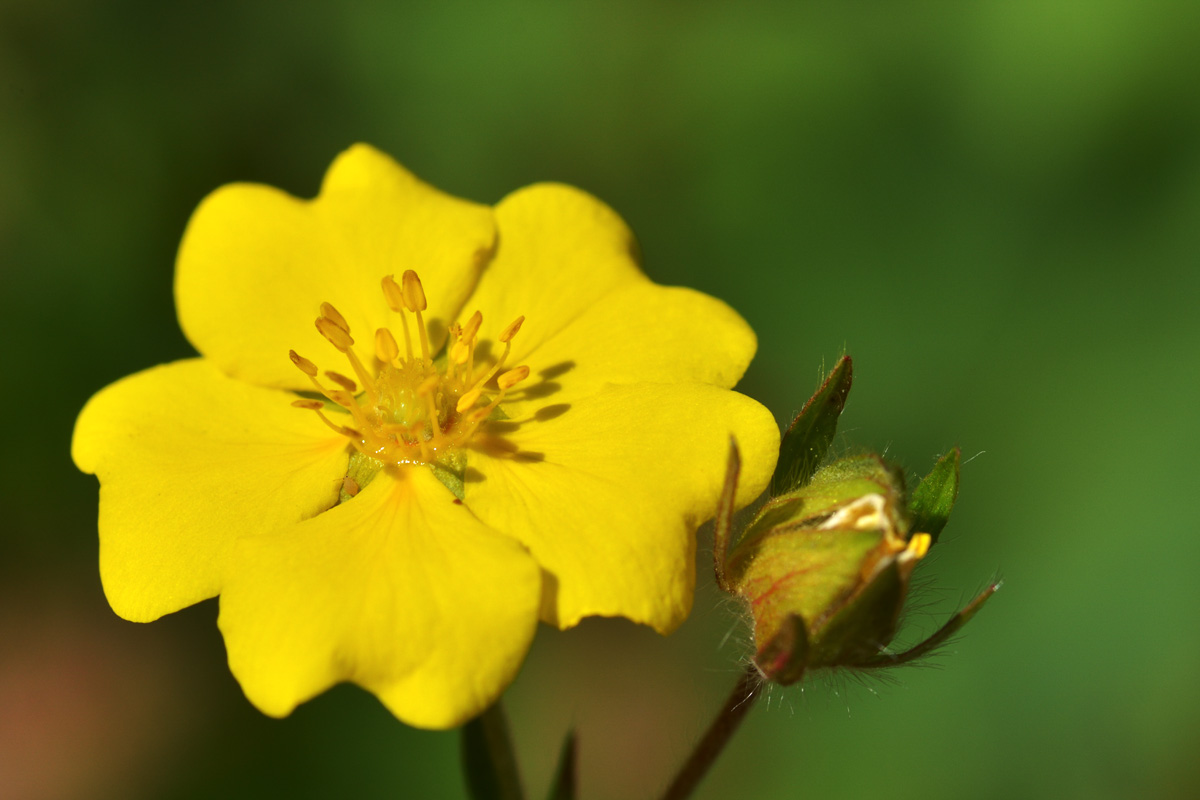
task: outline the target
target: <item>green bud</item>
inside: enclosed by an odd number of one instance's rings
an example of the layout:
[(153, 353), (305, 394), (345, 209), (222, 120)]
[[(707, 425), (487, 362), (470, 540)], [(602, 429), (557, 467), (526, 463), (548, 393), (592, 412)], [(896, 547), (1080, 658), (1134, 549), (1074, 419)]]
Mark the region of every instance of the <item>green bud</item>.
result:
[(768, 502), (729, 555), (725, 568), (729, 588), (751, 606), (759, 667), (779, 683), (798, 678), (804, 669), (833, 666), (858, 666), (875, 657), (893, 638), (913, 567), (926, 552), (931, 537), (920, 533), (909, 539), (903, 483), (899, 474), (876, 456), (841, 459), (817, 471), (806, 486)]
[(976, 613), (1000, 585), (992, 584), (931, 637), (901, 654), (887, 649), (895, 635), (913, 572), (946, 524), (958, 493), (959, 453), (957, 449), (942, 458), (909, 499), (901, 472), (874, 455), (845, 458), (817, 468), (831, 444), (851, 381), (850, 360), (841, 359), (785, 434), (772, 497), (759, 511), (738, 542), (730, 549), (733, 507), (740, 464), (736, 443), (731, 445), (727, 474), (716, 517), (714, 557), (718, 586), (745, 601), (754, 623), (755, 663), (766, 678), (784, 685), (797, 682), (808, 669), (834, 667), (873, 668), (908, 662), (940, 646)]

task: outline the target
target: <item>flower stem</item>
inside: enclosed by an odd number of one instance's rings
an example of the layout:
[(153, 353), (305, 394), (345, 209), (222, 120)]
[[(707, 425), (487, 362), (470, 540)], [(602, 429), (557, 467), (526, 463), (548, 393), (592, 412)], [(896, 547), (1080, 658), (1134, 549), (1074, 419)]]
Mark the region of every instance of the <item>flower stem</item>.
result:
[(686, 800), (693, 792), (737, 729), (756, 699), (762, 678), (754, 664), (748, 664), (724, 705), (666, 791), (662, 796), (662, 800)]
[(469, 795), (473, 800), (522, 800), (523, 796), (517, 763), (510, 736), (507, 717), (501, 704), (498, 700), (479, 716), (466, 724), (462, 729), (461, 742), (463, 767)]

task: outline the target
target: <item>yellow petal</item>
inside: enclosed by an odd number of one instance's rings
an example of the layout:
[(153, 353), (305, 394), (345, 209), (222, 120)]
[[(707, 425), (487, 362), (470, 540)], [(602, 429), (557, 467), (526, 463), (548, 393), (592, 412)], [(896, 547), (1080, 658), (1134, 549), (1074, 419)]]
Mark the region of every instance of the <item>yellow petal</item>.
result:
[(346, 439), (331, 433), (313, 414), (290, 406), (287, 393), (254, 387), (228, 378), (207, 362), (198, 359), (172, 363), (129, 376), (96, 394), (81, 412), (73, 435), (72, 454), (77, 467), (100, 478), (100, 573), (105, 592), (116, 613), (132, 621), (149, 621), (217, 594), (229, 547), (238, 535), (297, 522), (333, 505), (348, 461)]
[(522, 416), (548, 406), (557, 407), (591, 395), (607, 385), (643, 382), (702, 382), (729, 389), (740, 380), (756, 349), (755, 333), (737, 313), (721, 301), (690, 289), (659, 286), (641, 279), (613, 290), (521, 361), (530, 365), (533, 377), (505, 399), (504, 409), (511, 416)]
[(492, 703), (514, 676), (534, 635), (542, 579), (535, 563), (518, 543), (483, 526), (425, 467), (382, 473), (352, 500), (298, 526), (238, 542), (236, 564), (222, 590), (219, 624), (225, 638), (231, 668), (250, 700), (265, 713), (278, 717), (339, 681), (352, 681), (375, 693), (398, 718), (417, 727), (444, 728), (458, 725)]
[(634, 384), (608, 387), (595, 396), (575, 402), (557, 415), (488, 423), (469, 456), (464, 500), (482, 521), (523, 541), (549, 576), (541, 618), (566, 629), (588, 615), (624, 616), (668, 633), (688, 615), (694, 584), (695, 529), (714, 514), (723, 481), (730, 435), (736, 435), (744, 457), (737, 502), (744, 506), (765, 488), (773, 470), (780, 436), (772, 415), (757, 402), (733, 392), (701, 384)]
[(484, 313), (484, 337), (495, 337), (503, 327), (522, 314), (526, 319), (513, 343), (513, 364), (568, 325), (576, 317), (614, 289), (632, 281), (645, 280), (635, 259), (636, 244), (630, 230), (615, 212), (595, 198), (573, 187), (554, 184), (538, 184), (518, 191), (503, 199), (494, 210), (500, 235), (495, 256), (480, 278), (475, 292), (463, 308), (464, 316), (479, 308)]
[(423, 183), (384, 154), (366, 145), (356, 145), (339, 156), (329, 168), (316, 200), (300, 200), (269, 186), (235, 183), (216, 190), (201, 203), (189, 223), (178, 255), (175, 290), (180, 323), (193, 346), (232, 376), (263, 385), (306, 389), (307, 382), (287, 359), (292, 348), (323, 366), (331, 360), (342, 370), (343, 361), (313, 327), (322, 302), (331, 302), (347, 320), (363, 357), (369, 358), (375, 329), (397, 321), (387, 307), (379, 283), (386, 274), (417, 270), (430, 303), (426, 316), (440, 339), (446, 324), (456, 316), (495, 240), (491, 209), (451, 197)]

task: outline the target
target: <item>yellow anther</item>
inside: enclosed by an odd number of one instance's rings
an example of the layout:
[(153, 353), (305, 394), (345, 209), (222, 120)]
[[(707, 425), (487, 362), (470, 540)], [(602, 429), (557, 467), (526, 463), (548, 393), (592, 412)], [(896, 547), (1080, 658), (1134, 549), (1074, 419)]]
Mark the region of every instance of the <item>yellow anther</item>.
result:
[(440, 382), (440, 376), (434, 374), (426, 378), (417, 388), (417, 395), (423, 397), (431, 395), (438, 386)]
[(502, 374), (497, 378), (497, 383), (501, 391), (506, 391), (527, 378), (531, 372), (528, 366), (523, 365), (517, 367)]
[(467, 415), (467, 423), (472, 426), (476, 425), (485, 420), (489, 417), (492, 411), (492, 406), (487, 406), (476, 409)]
[(414, 312), (426, 310), (427, 306), (426, 299), (421, 282), (415, 271), (407, 269), (402, 276), (402, 284), (404, 304), (407, 309)]
[(343, 390), (332, 390), (326, 395), (337, 404), (349, 409), (356, 409), (357, 405), (352, 394)]
[(303, 372), (310, 377), (316, 377), (318, 369), (314, 363), (298, 354), (293, 350), (289, 350), (289, 356), (292, 362)]
[(342, 488), (348, 496), (353, 497), (359, 493), (360, 489), (358, 483), (348, 476), (343, 478), (342, 484)]
[(462, 339), (469, 342), (475, 338), (482, 324), (482, 315), (477, 309), (462, 327)]
[(478, 401), (481, 395), (481, 388), (476, 388), (469, 391), (460, 397), (456, 405), (456, 410), (459, 414), (463, 414), (474, 406)]
[(452, 346), (449, 356), (451, 362), (457, 365), (461, 365), (466, 363), (470, 354), (470, 347), (461, 339)]
[(382, 362), (390, 364), (394, 362), (398, 355), (398, 347), (393, 335), (387, 328), (378, 328), (375, 334), (375, 346), (377, 358)]
[(349, 392), (353, 393), (357, 391), (357, 384), (350, 378), (334, 371), (325, 371), (326, 377), (335, 382)]
[(321, 306), (321, 314), (347, 333), (349, 333), (349, 326), (345, 319), (336, 308), (327, 302), (323, 302)]
[(333, 344), (335, 348), (344, 353), (355, 343), (349, 333), (340, 327), (328, 317), (322, 317), (317, 319), (315, 323), (317, 328), (322, 335)]
[(500, 334), (499, 339), (502, 343), (506, 343), (510, 342), (520, 329), (525, 319), (523, 315), (517, 318), (506, 327)]
[(907, 545), (906, 551), (911, 554), (913, 558), (918, 559), (923, 558), (930, 548), (932, 541), (930, 534), (924, 533), (917, 533), (912, 536)]
[(292, 402), (291, 406), (307, 410), (318, 411), (323, 409), (324, 405), (322, 402), (310, 399), (300, 399)]
[(392, 275), (387, 275), (382, 279), (381, 283), (384, 296), (387, 303), (392, 310), (398, 313), (404, 311), (404, 296), (401, 288)]

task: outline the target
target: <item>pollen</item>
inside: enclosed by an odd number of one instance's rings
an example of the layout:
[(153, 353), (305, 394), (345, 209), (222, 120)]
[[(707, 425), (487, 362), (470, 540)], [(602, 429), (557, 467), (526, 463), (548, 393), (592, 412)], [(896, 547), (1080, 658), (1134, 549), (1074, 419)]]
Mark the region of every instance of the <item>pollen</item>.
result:
[[(322, 303), (314, 324), (324, 339), (348, 361), (354, 378), (335, 370), (319, 370), (316, 363), (292, 350), (288, 356), (326, 402), (319, 399), (297, 399), (291, 405), (316, 414), (322, 423), (344, 437), (360, 454), (386, 464), (440, 463), (454, 461), (455, 453), (465, 447), (498, 406), (530, 376), (529, 366), (510, 366), (511, 343), (525, 320), (520, 316), (493, 335), (503, 347), (498, 357), (479, 349), (486, 326), (482, 314), (476, 310), (464, 323), (449, 325), (444, 354), (435, 358), (423, 312), (429, 308), (423, 285), (416, 272), (408, 269), (398, 282), (392, 274), (381, 278), (382, 294), (397, 323), (378, 329), (366, 338), (373, 349), (365, 362), (359, 357), (349, 323), (341, 312), (329, 302)], [(398, 325), (404, 347), (393, 332)], [(344, 486), (351, 497), (357, 493)]]

